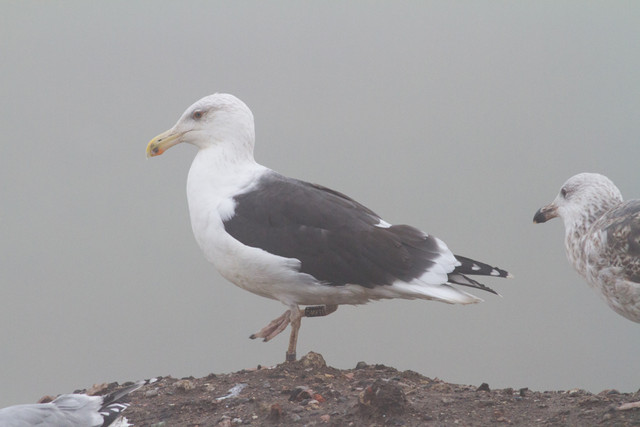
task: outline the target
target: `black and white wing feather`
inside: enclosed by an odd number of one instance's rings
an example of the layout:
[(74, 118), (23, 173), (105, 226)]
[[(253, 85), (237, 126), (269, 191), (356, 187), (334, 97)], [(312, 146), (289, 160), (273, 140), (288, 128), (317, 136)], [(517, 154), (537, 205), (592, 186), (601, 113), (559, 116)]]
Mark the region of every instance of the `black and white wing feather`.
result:
[[(234, 215), (224, 222), (225, 230), (237, 240), (248, 246), (260, 248), (272, 254), (301, 260), (301, 272), (309, 274), (324, 284), (335, 286), (354, 284), (369, 288), (377, 286), (391, 285), (397, 281), (409, 282), (423, 276), (432, 269), (437, 270), (442, 269), (446, 259), (451, 264), (440, 283), (445, 283), (449, 273), (449, 282), (493, 292), (491, 289), (465, 276), (467, 274), (476, 274), (506, 277), (507, 272), (464, 257), (457, 257), (457, 262), (447, 247), (438, 239), (408, 225), (389, 225), (374, 212), (342, 193), (317, 185), (285, 177), (272, 171), (262, 176), (258, 182), (247, 191), (234, 197), (235, 205)], [(453, 271), (453, 265), (460, 263)]]
[[(0, 409), (0, 426), (5, 427), (59, 426), (63, 427), (107, 427), (119, 419), (121, 412), (129, 406), (124, 400), (128, 394), (155, 380), (155, 379), (138, 382), (106, 396), (90, 396), (86, 394), (62, 394), (50, 403), (16, 405)], [(129, 425), (126, 422), (120, 425)]]

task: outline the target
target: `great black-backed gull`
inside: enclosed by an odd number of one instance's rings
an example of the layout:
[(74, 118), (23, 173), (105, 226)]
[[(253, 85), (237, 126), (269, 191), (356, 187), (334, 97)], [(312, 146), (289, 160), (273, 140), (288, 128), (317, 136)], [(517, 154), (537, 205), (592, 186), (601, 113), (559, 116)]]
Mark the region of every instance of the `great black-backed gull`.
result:
[[(261, 296), (278, 300), (288, 307), (287, 311), (251, 337), (269, 340), (284, 330), (291, 322), (291, 334), (285, 360), (295, 360), (297, 338), (301, 317), (323, 316), (335, 311), (340, 304), (360, 304), (383, 298), (425, 299), (460, 304), (476, 303), (482, 300), (454, 286), (459, 285), (495, 292), (465, 275), (509, 276), (505, 271), (471, 259), (454, 255), (441, 240), (407, 225), (391, 225), (369, 209), (343, 194), (324, 187), (283, 176), (254, 161), (254, 119), (251, 111), (240, 99), (228, 94), (213, 94), (196, 102), (185, 111), (174, 127), (152, 139), (147, 146), (147, 156), (157, 156), (178, 143), (186, 142), (196, 146), (198, 150), (189, 172), (187, 184), (188, 203), (194, 235), (205, 256), (225, 278), (240, 287)], [(310, 306), (300, 311), (299, 305)]]
[(584, 277), (589, 285), (599, 292), (610, 307), (617, 313), (635, 322), (640, 322), (640, 200), (623, 201), (623, 197), (617, 187), (605, 176), (594, 173), (580, 173), (568, 179), (553, 202), (539, 209), (534, 216), (534, 223), (541, 223), (558, 216), (563, 219), (565, 227), (565, 246), (567, 257), (576, 270)]
[(125, 400), (127, 395), (143, 386), (156, 380), (154, 379), (141, 381), (105, 396), (90, 396), (86, 394), (62, 394), (49, 403), (16, 405), (0, 409), (0, 427), (30, 427), (34, 426), (69, 427), (92, 427), (102, 426), (121, 427), (130, 426), (126, 418), (120, 415), (129, 405)]

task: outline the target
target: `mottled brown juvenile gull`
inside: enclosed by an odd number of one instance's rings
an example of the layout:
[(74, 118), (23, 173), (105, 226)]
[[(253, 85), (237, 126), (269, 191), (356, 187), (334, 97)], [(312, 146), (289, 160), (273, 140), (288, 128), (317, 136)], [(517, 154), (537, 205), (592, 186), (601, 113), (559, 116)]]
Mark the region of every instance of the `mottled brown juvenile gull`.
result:
[[(286, 358), (295, 361), (297, 337), (302, 317), (323, 316), (335, 311), (340, 304), (360, 304), (383, 298), (427, 299), (450, 303), (470, 304), (482, 300), (453, 285), (459, 285), (494, 292), (466, 275), (508, 276), (508, 272), (468, 258), (454, 255), (442, 240), (407, 225), (391, 225), (367, 208), (341, 193), (321, 186), (286, 177), (256, 163), (253, 153), (255, 136), (253, 114), (244, 103), (232, 95), (214, 94), (199, 100), (185, 111), (174, 127), (152, 139), (147, 146), (147, 156), (157, 156), (177, 143), (186, 142), (196, 146), (198, 150), (188, 175), (187, 194), (193, 232), (206, 257), (225, 278), (242, 288), (261, 296), (281, 301), (289, 310), (251, 337), (269, 340), (284, 330), (291, 322), (291, 333)], [(301, 311), (299, 305), (310, 306)]]
[(155, 381), (155, 378), (150, 380), (143, 380), (112, 393), (104, 396), (90, 396), (86, 394), (62, 394), (50, 403), (16, 405), (0, 409), (0, 427), (30, 427), (34, 426), (67, 427), (123, 427), (132, 425), (120, 414), (130, 405), (125, 400), (128, 395), (144, 385)]
[(594, 173), (581, 173), (567, 180), (552, 203), (539, 209), (534, 216), (534, 223), (542, 223), (557, 216), (563, 219), (565, 227), (565, 245), (567, 257), (576, 270), (584, 277), (589, 285), (599, 292), (610, 307), (617, 313), (635, 322), (640, 322), (640, 200), (623, 201), (621, 193), (611, 180), (602, 175)]

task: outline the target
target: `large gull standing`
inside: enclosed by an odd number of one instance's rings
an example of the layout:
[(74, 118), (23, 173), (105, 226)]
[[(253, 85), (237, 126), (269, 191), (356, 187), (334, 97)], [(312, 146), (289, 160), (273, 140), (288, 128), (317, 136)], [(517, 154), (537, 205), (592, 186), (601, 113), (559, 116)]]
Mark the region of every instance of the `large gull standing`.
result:
[(635, 322), (640, 322), (640, 200), (623, 201), (621, 193), (611, 180), (602, 175), (594, 173), (580, 173), (568, 179), (553, 202), (539, 209), (534, 216), (534, 223), (541, 223), (558, 216), (563, 219), (565, 227), (565, 246), (567, 257), (576, 270), (584, 277), (589, 285), (599, 292), (610, 307), (617, 313)]
[(67, 427), (98, 427), (115, 426), (123, 427), (132, 425), (120, 414), (130, 405), (124, 399), (132, 392), (149, 383), (154, 382), (156, 378), (149, 380), (143, 380), (104, 396), (90, 396), (86, 394), (64, 394), (59, 396), (54, 400), (48, 403), (15, 405), (0, 409), (0, 427), (30, 427), (34, 426)]
[[(172, 128), (152, 139), (147, 146), (147, 156), (157, 156), (178, 143), (186, 142), (196, 146), (198, 150), (189, 172), (187, 184), (188, 203), (194, 235), (205, 256), (225, 278), (242, 288), (261, 296), (281, 301), (289, 310), (251, 337), (269, 340), (284, 330), (291, 322), (291, 334), (285, 360), (295, 360), (297, 337), (302, 317), (323, 316), (334, 312), (339, 304), (360, 304), (384, 298), (424, 299), (452, 303), (467, 304), (483, 301), (453, 285), (460, 285), (496, 293), (466, 275), (508, 276), (508, 272), (468, 258), (454, 255), (441, 240), (408, 225), (391, 225), (367, 208), (343, 194), (324, 187), (283, 176), (254, 161), (254, 119), (251, 111), (240, 99), (228, 94), (214, 94), (203, 98), (188, 108)], [(301, 311), (299, 305), (309, 306)]]

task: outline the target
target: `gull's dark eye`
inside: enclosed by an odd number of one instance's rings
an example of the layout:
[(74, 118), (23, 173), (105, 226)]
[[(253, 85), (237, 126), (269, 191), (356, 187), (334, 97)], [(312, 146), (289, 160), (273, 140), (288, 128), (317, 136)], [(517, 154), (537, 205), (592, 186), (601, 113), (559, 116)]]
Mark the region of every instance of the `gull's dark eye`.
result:
[(564, 188), (562, 188), (560, 192), (561, 196), (564, 198), (566, 198), (567, 194), (567, 190)]
[(197, 110), (192, 113), (192, 117), (194, 120), (198, 120), (202, 118), (203, 114), (203, 112), (199, 110)]

